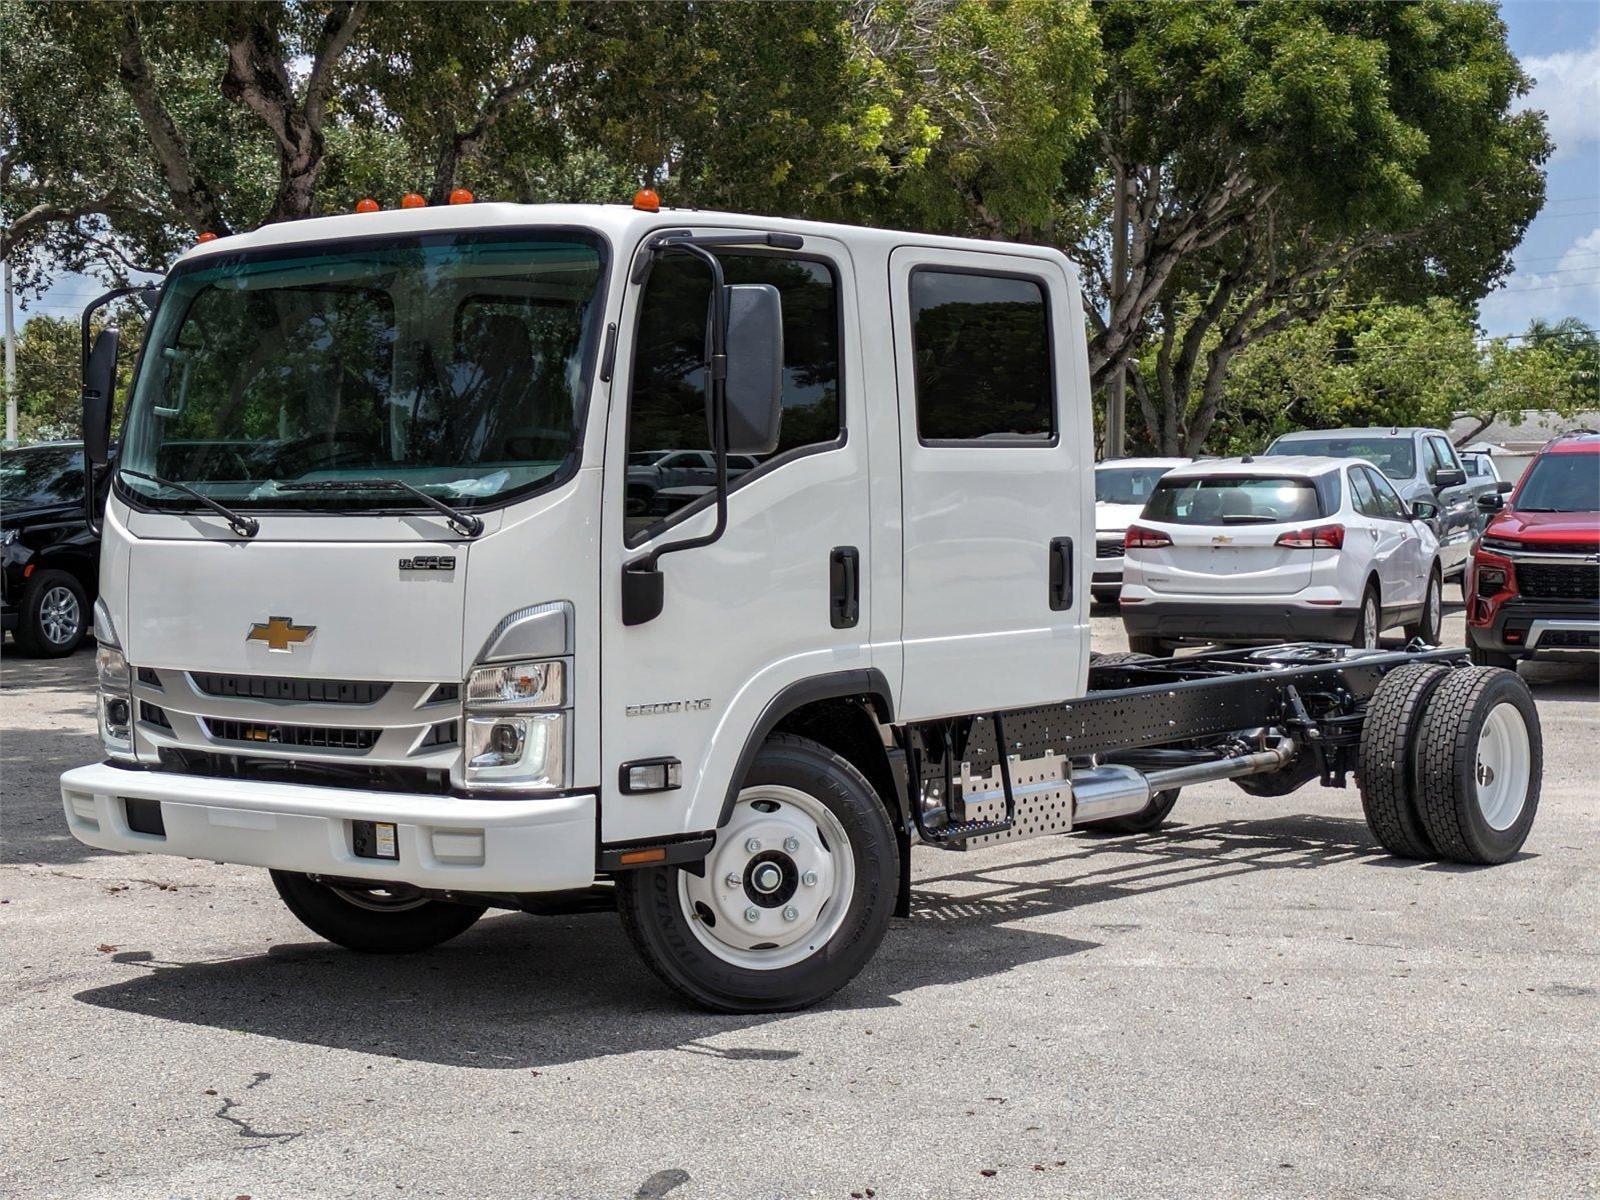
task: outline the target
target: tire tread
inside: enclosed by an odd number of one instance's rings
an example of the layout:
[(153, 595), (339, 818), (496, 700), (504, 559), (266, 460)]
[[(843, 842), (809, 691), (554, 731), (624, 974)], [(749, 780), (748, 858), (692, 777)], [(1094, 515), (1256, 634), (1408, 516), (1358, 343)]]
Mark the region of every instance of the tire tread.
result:
[(1382, 847), (1398, 857), (1423, 860), (1437, 857), (1438, 851), (1429, 836), (1416, 799), (1417, 752), (1421, 719), (1429, 700), (1450, 670), (1439, 664), (1415, 663), (1401, 666), (1385, 676), (1367, 707), (1358, 754), (1360, 794), (1367, 825)]

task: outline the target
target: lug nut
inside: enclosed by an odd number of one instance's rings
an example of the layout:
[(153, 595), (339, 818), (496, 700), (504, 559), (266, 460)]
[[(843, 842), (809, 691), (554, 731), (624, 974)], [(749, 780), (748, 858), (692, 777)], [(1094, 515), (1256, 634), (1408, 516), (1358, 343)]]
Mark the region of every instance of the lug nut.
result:
[(747, 923), (755, 923), (759, 918), (759, 912), (756, 907), (752, 906), (746, 909), (744, 913), (744, 918)]
[(790, 854), (797, 852), (800, 846), (798, 838), (791, 836), (785, 839), (783, 843), (783, 849)]
[(745, 849), (748, 853), (753, 854), (758, 853), (761, 849), (761, 842), (756, 838), (752, 837), (747, 840), (745, 844)]
[(793, 906), (788, 906), (783, 911), (783, 917), (785, 921), (792, 922), (798, 919), (799, 914), (797, 909)]
[(818, 879), (818, 874), (814, 871), (806, 871), (802, 877), (802, 883), (807, 887), (813, 887), (817, 885)]
[(738, 873), (730, 871), (725, 877), (724, 884), (730, 888), (737, 888), (742, 882), (741, 876)]

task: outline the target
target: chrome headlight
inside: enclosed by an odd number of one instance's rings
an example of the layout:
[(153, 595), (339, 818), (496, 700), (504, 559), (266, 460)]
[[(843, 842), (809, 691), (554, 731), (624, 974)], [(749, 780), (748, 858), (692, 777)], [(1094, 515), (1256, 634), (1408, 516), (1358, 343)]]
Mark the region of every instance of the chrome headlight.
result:
[(133, 760), (131, 671), (121, 650), (114, 646), (99, 644), (96, 651), (96, 670), (98, 685), (98, 712), (100, 736), (107, 754), (113, 758)]
[(567, 687), (567, 663), (563, 658), (521, 661), (475, 667), (468, 676), (464, 693), (465, 781), (468, 787), (490, 790), (555, 789), (569, 787), (568, 753), (570, 703)]

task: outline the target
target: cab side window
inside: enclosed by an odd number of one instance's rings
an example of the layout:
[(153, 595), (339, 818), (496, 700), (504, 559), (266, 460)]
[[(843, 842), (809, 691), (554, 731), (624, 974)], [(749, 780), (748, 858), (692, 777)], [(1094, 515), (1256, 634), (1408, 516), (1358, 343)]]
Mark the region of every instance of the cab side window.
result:
[(1373, 469), (1364, 467), (1360, 469), (1368, 478), (1373, 495), (1374, 508), (1369, 515), (1387, 519), (1400, 520), (1405, 519), (1406, 513), (1405, 507), (1400, 497), (1388, 480), (1379, 472)]
[(1461, 465), (1455, 454), (1454, 450), (1447, 440), (1436, 435), (1431, 435), (1426, 438), (1426, 460), (1429, 466), (1429, 476), (1431, 481), (1433, 469), (1439, 468), (1461, 470)]
[(1053, 444), (1056, 430), (1049, 312), (1043, 283), (1035, 279), (919, 267), (909, 281), (918, 435), (925, 444), (976, 443)]
[[(699, 260), (683, 254), (668, 254), (655, 263), (642, 293), (629, 398), (625, 527), (628, 545), (636, 545), (709, 490), (715, 480), (707, 422), (705, 373), (706, 323), (711, 291), (710, 273)], [(844, 430), (841, 400), (840, 323), (837, 277), (831, 265), (821, 260), (760, 253), (718, 254), (728, 283), (770, 283), (778, 289), (782, 304), (784, 359), (781, 432), (777, 450), (771, 456), (729, 456), (730, 480), (801, 448), (838, 443)]]

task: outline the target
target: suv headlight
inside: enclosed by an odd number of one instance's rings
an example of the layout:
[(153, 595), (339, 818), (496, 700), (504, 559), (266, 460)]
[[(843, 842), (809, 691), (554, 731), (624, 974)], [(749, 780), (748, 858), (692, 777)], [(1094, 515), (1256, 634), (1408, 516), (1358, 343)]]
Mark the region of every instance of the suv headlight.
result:
[(98, 685), (99, 730), (104, 748), (111, 758), (133, 760), (131, 672), (121, 649), (100, 643), (96, 652), (96, 670)]
[(465, 779), (467, 786), (489, 790), (557, 789), (570, 786), (567, 752), (570, 710), (566, 684), (566, 661), (559, 659), (523, 661), (475, 667), (467, 678), (465, 692)]

